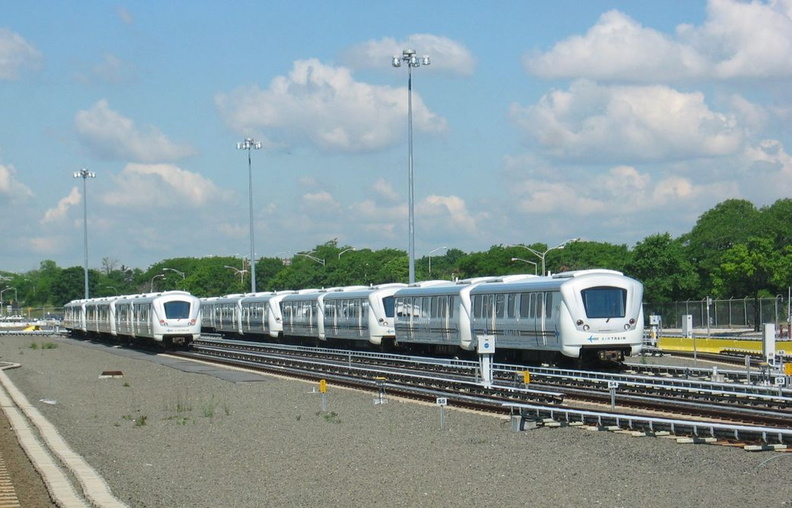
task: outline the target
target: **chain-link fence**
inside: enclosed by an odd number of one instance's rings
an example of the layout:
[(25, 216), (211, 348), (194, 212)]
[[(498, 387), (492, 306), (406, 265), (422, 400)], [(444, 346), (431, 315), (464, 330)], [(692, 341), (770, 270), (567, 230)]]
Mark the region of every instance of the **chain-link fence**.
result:
[(751, 297), (739, 299), (732, 298), (719, 300), (707, 298), (700, 300), (692, 300), (662, 303), (644, 303), (644, 311), (648, 324), (648, 316), (653, 314), (662, 316), (663, 328), (682, 328), (682, 315), (692, 315), (693, 328), (706, 328), (709, 320), (709, 328), (742, 329), (759, 329), (763, 323), (787, 324), (789, 320), (789, 299), (781, 295), (772, 298), (763, 298), (756, 300)]

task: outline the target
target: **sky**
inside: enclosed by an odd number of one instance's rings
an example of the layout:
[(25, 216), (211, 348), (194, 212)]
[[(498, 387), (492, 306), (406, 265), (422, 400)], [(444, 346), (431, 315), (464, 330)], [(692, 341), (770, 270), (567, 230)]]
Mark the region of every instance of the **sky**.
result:
[[(84, 265), (84, 212), (87, 216), (88, 267), (99, 269), (105, 260), (142, 270), (170, 257), (250, 256), (250, 189), (256, 257), (289, 257), (329, 241), (359, 249), (408, 248), (408, 67), (393, 68), (391, 59), (407, 48), (430, 57), (430, 65), (411, 68), (416, 258), (451, 247), (477, 253), (499, 244), (558, 244), (572, 238), (633, 246), (650, 235), (668, 233), (674, 238), (691, 230), (700, 215), (726, 199), (747, 199), (760, 208), (792, 194), (792, 35), (792, 0), (699, 0), (409, 1), (103, 1), (57, 2), (0, 2), (0, 270), (19, 272), (37, 269), (47, 259), (64, 268)], [(259, 150), (240, 151), (236, 145), (248, 137), (262, 144)], [(95, 178), (74, 178), (82, 168), (96, 174)]]

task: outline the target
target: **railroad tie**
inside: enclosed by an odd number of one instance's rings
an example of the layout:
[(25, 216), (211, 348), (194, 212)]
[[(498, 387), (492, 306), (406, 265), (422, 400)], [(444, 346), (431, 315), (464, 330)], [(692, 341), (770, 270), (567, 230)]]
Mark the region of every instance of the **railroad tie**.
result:
[(21, 506), (18, 499), (13, 483), (12, 483), (7, 469), (1, 453), (0, 454), (0, 508), (18, 508)]

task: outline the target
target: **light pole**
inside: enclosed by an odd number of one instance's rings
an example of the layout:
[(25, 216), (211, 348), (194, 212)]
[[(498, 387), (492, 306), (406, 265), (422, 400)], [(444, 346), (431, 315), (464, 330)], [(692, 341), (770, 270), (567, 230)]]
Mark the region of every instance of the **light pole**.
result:
[(154, 280), (158, 278), (162, 278), (166, 277), (162, 274), (158, 274), (154, 276), (153, 276), (150, 282), (150, 292), (153, 292), (154, 290)]
[(442, 246), (437, 248), (430, 251), (428, 255), (429, 259), (428, 266), (428, 274), (431, 279), (431, 271), (432, 273), (431, 266), (432, 254), (437, 251), (444, 249), (448, 249), (447, 248), (446, 246)]
[(322, 265), (324, 267), (326, 263), (325, 259), (321, 259), (314, 256), (310, 254), (303, 253), (299, 253), (296, 255), (306, 257)]
[(243, 283), (244, 274), (248, 272), (248, 270), (243, 269), (241, 270), (229, 265), (225, 265), (224, 268), (234, 270), (235, 274), (241, 275), (240, 276), (240, 285), (244, 284)]
[(341, 256), (347, 252), (357, 250), (353, 247), (349, 248), (348, 248), (342, 251), (338, 254), (338, 258), (340, 261)]
[(409, 281), (411, 284), (415, 282), (415, 260), (414, 237), (414, 191), (413, 148), (412, 109), (412, 68), (430, 64), (430, 58), (427, 54), (420, 59), (415, 55), (415, 51), (411, 49), (404, 49), (401, 56), (394, 56), (391, 64), (395, 67), (400, 67), (404, 61), (408, 69), (408, 189), (409, 231)]
[(260, 142), (256, 142), (251, 138), (247, 138), (242, 142), (237, 144), (237, 149), (248, 150), (249, 181), (249, 197), (250, 219), (250, 258), (251, 290), (252, 293), (256, 293), (255, 255), (254, 250), (254, 225), (253, 202), (252, 179), (251, 150), (254, 149), (259, 150), (262, 146)]
[(165, 271), (171, 271), (178, 274), (182, 277), (183, 281), (185, 278), (185, 273), (175, 269), (167, 267), (163, 267), (162, 270)]
[(87, 192), (86, 180), (89, 178), (95, 178), (96, 174), (87, 170), (84, 168), (73, 174), (74, 178), (83, 178), (83, 188), (84, 218), (83, 222), (84, 228), (84, 293), (85, 299), (89, 299), (89, 286), (88, 263), (88, 247), (87, 212)]
[(513, 262), (518, 261), (526, 263), (531, 264), (535, 267), (535, 275), (537, 274), (538, 266), (539, 265), (535, 262), (521, 258), (516, 257), (512, 257), (511, 260)]
[(184, 281), (186, 277), (185, 274), (185, 273), (175, 269), (167, 267), (163, 267), (162, 270), (163, 272), (168, 271), (174, 272), (175, 273), (181, 276), (182, 280)]
[[(4, 305), (3, 294), (7, 291), (13, 290), (15, 292), (15, 296), (13, 301), (16, 302), (18, 298), (17, 288), (13, 287), (9, 287), (0, 291), (0, 313), (4, 313), (5, 312)], [(13, 309), (13, 304), (12, 306), (12, 311)]]
[(546, 276), (546, 270), (545, 257), (547, 253), (553, 250), (562, 249), (569, 243), (575, 242), (580, 240), (580, 238), (574, 238), (565, 241), (561, 243), (542, 252), (533, 249), (522, 244), (515, 244), (515, 246), (521, 247), (527, 249), (532, 253), (540, 258), (542, 263), (542, 274)]

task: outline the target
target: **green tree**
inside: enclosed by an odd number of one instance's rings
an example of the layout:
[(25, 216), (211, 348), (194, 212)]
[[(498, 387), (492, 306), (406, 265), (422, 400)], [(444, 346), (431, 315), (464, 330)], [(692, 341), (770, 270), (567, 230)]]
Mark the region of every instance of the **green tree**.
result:
[(692, 263), (686, 258), (683, 245), (678, 241), (672, 240), (670, 233), (651, 235), (638, 243), (631, 253), (631, 257), (625, 266), (624, 273), (642, 282), (644, 286), (644, 301), (655, 303), (682, 300), (697, 297), (699, 288), (698, 276)]
[(785, 269), (784, 264), (788, 259), (774, 248), (773, 243), (769, 238), (751, 237), (747, 242), (734, 245), (723, 254), (721, 264), (712, 274), (714, 294), (720, 297), (727, 297), (731, 295), (739, 295), (752, 296), (754, 303), (754, 325), (755, 331), (759, 331), (760, 321), (760, 312), (759, 299), (764, 293), (770, 296), (767, 291), (772, 285), (774, 274)]
[(745, 200), (732, 199), (723, 202), (701, 215), (692, 230), (680, 239), (686, 247), (686, 253), (691, 262), (696, 266), (702, 285), (701, 289), (706, 293), (713, 289), (712, 273), (719, 268), (723, 261), (724, 253), (737, 244), (746, 243), (749, 237), (756, 235), (759, 222), (759, 212), (752, 203)]

